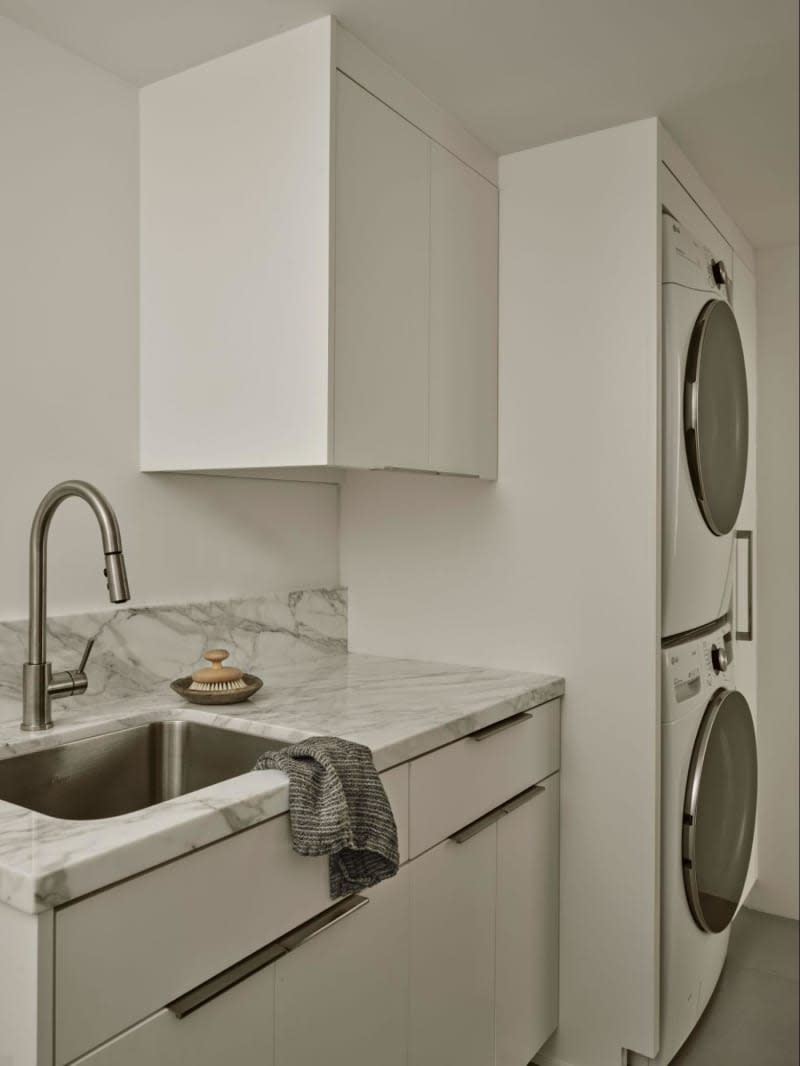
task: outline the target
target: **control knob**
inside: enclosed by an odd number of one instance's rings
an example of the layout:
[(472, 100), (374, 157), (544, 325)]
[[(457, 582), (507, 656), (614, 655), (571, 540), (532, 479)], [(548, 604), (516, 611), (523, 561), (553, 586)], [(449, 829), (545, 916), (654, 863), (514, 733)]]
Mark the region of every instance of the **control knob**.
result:
[(711, 650), (711, 660), (714, 671), (718, 674), (727, 670), (729, 662), (727, 653), (724, 647), (712, 645)]
[(711, 265), (713, 278), (718, 288), (725, 286), (727, 291), (730, 280), (723, 260), (714, 260)]

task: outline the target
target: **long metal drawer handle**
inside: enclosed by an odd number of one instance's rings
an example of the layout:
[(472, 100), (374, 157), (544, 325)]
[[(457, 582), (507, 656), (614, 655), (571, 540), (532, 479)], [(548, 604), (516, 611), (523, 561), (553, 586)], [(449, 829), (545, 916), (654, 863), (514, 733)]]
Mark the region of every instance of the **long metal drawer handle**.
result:
[(536, 785), (521, 793), (503, 805), (503, 809), (509, 814), (526, 804), (539, 795), (546, 791), (545, 786), (540, 785)]
[(355, 895), (341, 901), (310, 920), (292, 932), (281, 938), (278, 943), (288, 952), (295, 950), (303, 944), (369, 903), (369, 897)]
[(360, 909), (370, 901), (367, 897), (355, 895), (341, 901), (282, 938), (269, 944), (166, 1005), (176, 1018), (181, 1019), (284, 956), (355, 911)]
[(288, 951), (279, 943), (271, 943), (263, 948), (206, 981), (168, 1004), (167, 1008), (180, 1020), (285, 955)]
[(476, 731), (467, 735), (469, 739), (477, 741), (483, 741), (526, 720), (532, 719), (533, 715), (529, 712), (525, 711), (504, 719), (498, 722)]
[(506, 816), (508, 812), (505, 808), (501, 806), (478, 819), (452, 835), (449, 839), (459, 844), (464, 843), (480, 833)]
[(462, 829), (451, 835), (449, 839), (460, 844), (469, 840), (545, 791), (545, 786), (536, 785), (524, 791), (466, 826)]

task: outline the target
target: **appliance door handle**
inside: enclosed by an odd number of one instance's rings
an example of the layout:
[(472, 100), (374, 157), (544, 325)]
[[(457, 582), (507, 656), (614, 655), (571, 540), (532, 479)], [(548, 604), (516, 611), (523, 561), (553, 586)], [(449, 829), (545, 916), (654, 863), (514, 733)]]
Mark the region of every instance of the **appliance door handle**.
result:
[(493, 736), (527, 720), (530, 720), (533, 716), (530, 712), (524, 711), (501, 720), (493, 724), (469, 734), (467, 734), (467, 738), (479, 742), (486, 740)]
[(753, 530), (736, 530), (735, 536), (737, 547), (736, 572), (737, 577), (736, 606), (736, 622), (739, 623), (739, 613), (738, 606), (739, 600), (738, 577), (738, 541), (745, 541), (747, 545), (747, 627), (742, 630), (737, 628), (735, 635), (737, 640), (752, 642), (754, 638), (753, 591)]
[(354, 895), (339, 902), (313, 918), (294, 931), (262, 948), (169, 1003), (166, 1008), (180, 1021), (199, 1008), (288, 954), (315, 936), (336, 924), (348, 915), (365, 906), (370, 901), (367, 897)]

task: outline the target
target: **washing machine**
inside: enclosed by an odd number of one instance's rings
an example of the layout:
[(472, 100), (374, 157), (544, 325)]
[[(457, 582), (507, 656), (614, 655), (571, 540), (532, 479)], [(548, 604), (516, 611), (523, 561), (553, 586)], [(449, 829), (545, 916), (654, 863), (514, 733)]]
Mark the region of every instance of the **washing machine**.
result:
[(732, 659), (734, 646), (729, 622), (724, 622), (662, 649), (661, 975), (660, 1052), (653, 1060), (634, 1055), (632, 1063), (667, 1066), (698, 1022), (716, 985), (726, 957), (731, 922), (741, 902), (749, 866), (755, 826), (757, 790), (756, 738), (752, 716), (746, 698), (736, 689)]
[(729, 302), (730, 286), (725, 264), (718, 260), (673, 217), (663, 215), (662, 315), (663, 343), (662, 530), (662, 637), (667, 638), (699, 628), (726, 615), (732, 582), (733, 533), (744, 489), (748, 451), (748, 396), (744, 354), (736, 320)]

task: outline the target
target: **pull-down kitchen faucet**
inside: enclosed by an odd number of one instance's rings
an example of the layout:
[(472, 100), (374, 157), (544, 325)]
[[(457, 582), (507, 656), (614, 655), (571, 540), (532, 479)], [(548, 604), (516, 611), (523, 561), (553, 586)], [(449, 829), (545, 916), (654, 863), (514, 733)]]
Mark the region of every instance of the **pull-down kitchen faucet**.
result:
[(89, 640), (78, 669), (52, 673), (51, 663), (46, 661), (46, 609), (47, 541), (49, 528), (54, 512), (62, 501), (71, 496), (76, 496), (86, 501), (92, 509), (100, 527), (105, 559), (105, 571), (109, 598), (112, 603), (123, 603), (129, 600), (129, 590), (118, 522), (111, 506), (99, 490), (87, 482), (72, 480), (55, 485), (43, 498), (34, 516), (30, 537), (29, 576), (29, 661), (23, 665), (23, 714), (21, 728), (27, 732), (52, 728), (51, 701), (84, 692), (89, 684), (84, 669), (94, 641)]

